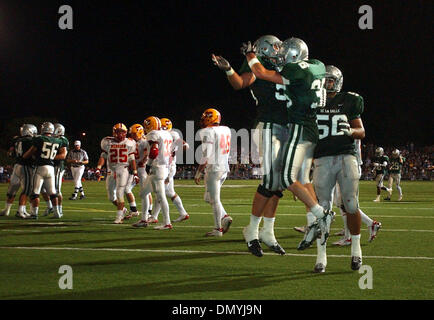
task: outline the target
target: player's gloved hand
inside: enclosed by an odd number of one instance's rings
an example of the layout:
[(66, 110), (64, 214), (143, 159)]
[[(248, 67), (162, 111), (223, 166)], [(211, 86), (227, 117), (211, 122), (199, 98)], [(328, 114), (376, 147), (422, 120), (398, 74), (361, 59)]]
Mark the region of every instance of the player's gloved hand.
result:
[(212, 55), (212, 60), (215, 66), (216, 65), (220, 70), (225, 71), (229, 71), (231, 68), (231, 66), (229, 62), (224, 58), (220, 56), (215, 56), (213, 53)]
[(151, 166), (147, 164), (145, 168), (146, 173), (149, 175), (151, 170)]
[(95, 172), (95, 176), (98, 180), (100, 178), (101, 174), (100, 170), (98, 169), (97, 168)]
[(135, 184), (138, 184), (140, 181), (140, 179), (138, 175), (136, 174), (138, 173), (134, 173), (133, 177)]
[(249, 53), (255, 53), (255, 47), (249, 40), (247, 43), (243, 43), (240, 49), (241, 54), (245, 55), (245, 56)]
[(337, 125), (338, 132), (341, 131), (346, 135), (348, 136), (352, 136), (353, 131), (350, 125), (347, 121), (342, 121), (338, 122), (338, 127)]

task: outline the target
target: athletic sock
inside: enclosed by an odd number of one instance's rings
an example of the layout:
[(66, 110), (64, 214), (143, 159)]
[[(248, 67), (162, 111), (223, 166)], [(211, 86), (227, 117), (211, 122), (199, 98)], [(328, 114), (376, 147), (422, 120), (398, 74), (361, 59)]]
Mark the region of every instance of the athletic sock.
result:
[(179, 196), (177, 194), (173, 200), (172, 198), (172, 201), (175, 206), (181, 215), (187, 215), (187, 213), (184, 208), (183, 205), (183, 204)]
[(314, 206), (310, 208), (310, 211), (319, 219), (323, 217), (324, 217), (324, 208), (318, 204), (314, 205)]
[[(19, 213), (24, 213), (26, 208), (26, 206), (24, 205), (19, 205), (18, 210)], [(31, 212), (33, 211), (32, 209)]]
[(307, 212), (306, 216), (307, 220), (307, 225), (310, 226), (316, 221), (316, 219), (315, 215), (311, 212), (309, 212), (311, 211)]
[(361, 217), (362, 222), (368, 226), (369, 227), (371, 227), (373, 223), (373, 220), (368, 216), (360, 209), (359, 209)]
[(327, 265), (326, 245), (326, 243), (323, 245), (321, 245), (321, 239), (318, 239), (316, 240), (317, 244), (317, 255), (316, 264), (321, 263), (325, 266)]
[(51, 200), (47, 200), (49, 201), (46, 201), (46, 204), (48, 209), (52, 209), (53, 207)]
[(13, 203), (7, 203), (6, 201), (6, 208), (5, 206), (6, 214), (7, 215), (9, 215), (12, 204)]
[(274, 216), (273, 218), (264, 217), (263, 220), (264, 220), (263, 227), (264, 231), (268, 232), (272, 232), (274, 236), (274, 224), (275, 220)]
[(360, 234), (356, 235), (351, 235), (351, 255), (353, 256), (362, 257), (362, 253), (360, 243)]

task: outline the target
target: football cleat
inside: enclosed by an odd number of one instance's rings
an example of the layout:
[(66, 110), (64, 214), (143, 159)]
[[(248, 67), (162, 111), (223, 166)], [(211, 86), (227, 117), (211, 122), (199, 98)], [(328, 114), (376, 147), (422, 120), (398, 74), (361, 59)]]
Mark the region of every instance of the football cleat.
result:
[(0, 211), (0, 216), (7, 216), (10, 214), (7, 214), (7, 210), (6, 209), (2, 209), (4, 210)]
[(388, 196), (384, 198), (385, 201), (389, 201), (392, 199)]
[(377, 198), (372, 201), (374, 202), (380, 202), (380, 197), (378, 196)]
[(221, 219), (222, 231), (224, 233), (228, 232), (229, 229), (233, 221), (233, 219), (228, 215), (226, 215)]
[(131, 216), (134, 217), (138, 217), (139, 216), (139, 212), (137, 211), (133, 212), (131, 212)]
[(372, 242), (375, 238), (378, 232), (382, 226), (382, 224), (381, 223), (374, 220), (371, 227), (368, 227), (368, 230), (370, 234), (369, 242)]
[(123, 222), (123, 217), (117, 217), (114, 222), (114, 224), (122, 224)]
[(181, 222), (185, 220), (189, 219), (189, 215), (187, 214), (185, 215), (181, 215), (176, 219), (172, 221), (174, 223)]
[(131, 225), (134, 227), (146, 227), (148, 226), (148, 222), (144, 220), (139, 220), (139, 221)]
[(247, 243), (248, 250), (254, 255), (258, 257), (262, 257), (263, 256), (263, 252), (258, 239), (255, 239)]
[(346, 239), (348, 238), (346, 238), (344, 237), (339, 240), (333, 243), (333, 245), (340, 246), (346, 246), (351, 245), (352, 241), (351, 242), (351, 238)]
[(332, 223), (334, 220), (335, 212), (334, 212), (330, 210), (324, 210), (324, 217), (320, 218), (318, 223), (321, 231), (321, 245), (325, 244), (329, 236), (330, 231), (330, 227)]
[(397, 201), (401, 201), (402, 199), (402, 195), (398, 197), (400, 198), (397, 199)]
[(170, 224), (164, 225), (160, 224), (162, 225), (155, 226), (154, 229), (157, 230), (168, 230), (173, 229), (173, 226)]
[(316, 273), (324, 273), (325, 271), (325, 267), (323, 263), (317, 263), (314, 268), (313, 272)]
[(222, 237), (223, 233), (222, 228), (218, 229), (214, 229), (211, 231), (206, 233), (205, 236), (208, 237)]
[(80, 195), (79, 200), (85, 199), (86, 198), (85, 195)]
[(150, 216), (147, 221), (148, 224), (154, 224), (158, 223), (158, 219), (154, 218), (155, 217)]
[(362, 264), (362, 259), (361, 257), (353, 256), (352, 255), (351, 262), (351, 269), (354, 270), (359, 270)]
[(271, 235), (271, 232), (264, 232), (264, 230), (262, 228), (259, 233), (259, 241), (264, 243), (266, 245), (273, 251), (278, 254), (283, 255), (286, 253), (285, 251), (279, 244), (272, 233)]
[(25, 219), (30, 217), (28, 216), (23, 213), (21, 213), (17, 211), (15, 215), (15, 217)]
[(54, 212), (52, 217), (50, 218), (54, 219), (58, 219), (62, 218), (63, 214), (59, 212)]
[(307, 228), (306, 226), (301, 226), (303, 227), (294, 227), (293, 229), (296, 231), (304, 234), (305, 233)]
[(74, 194), (68, 199), (71, 200), (76, 200), (77, 199), (77, 195), (74, 195)]
[[(32, 214), (29, 216), (25, 216), (24, 220), (25, 219), (36, 220), (38, 219), (38, 215)], [(17, 213), (18, 215), (18, 212)]]
[(52, 208), (46, 208), (45, 212), (44, 212), (43, 216), (47, 216), (54, 212), (54, 209)]
[(343, 229), (340, 231), (333, 234), (336, 236), (344, 236), (345, 234), (345, 229)]
[(315, 240), (320, 236), (321, 232), (320, 233), (320, 228), (317, 221), (316, 221), (311, 224), (311, 225), (307, 227), (303, 240), (298, 244), (297, 250), (304, 250), (310, 247)]

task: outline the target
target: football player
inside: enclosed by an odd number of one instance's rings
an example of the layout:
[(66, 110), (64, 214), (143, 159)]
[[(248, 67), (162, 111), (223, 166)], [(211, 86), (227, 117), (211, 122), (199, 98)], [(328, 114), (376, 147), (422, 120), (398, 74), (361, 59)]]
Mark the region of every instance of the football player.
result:
[(32, 124), (23, 124), (20, 128), (20, 136), (13, 138), (13, 143), (8, 152), (10, 156), (15, 156), (16, 160), (11, 177), (7, 193), (7, 197), (5, 209), (0, 212), (0, 216), (4, 215), (8, 216), (17, 192), (21, 185), (22, 191), (19, 198), (19, 205), (16, 216), (21, 218), (25, 218), (31, 216), (25, 211), (27, 199), (31, 194), (32, 186), (32, 180), (34, 168), (34, 164), (32, 159), (24, 159), (23, 155), (32, 145), (32, 137), (37, 135), (37, 128)]
[(385, 176), (387, 172), (387, 168), (389, 163), (389, 158), (388, 156), (384, 154), (384, 149), (381, 147), (377, 147), (375, 151), (375, 155), (372, 161), (373, 165), (373, 167), (372, 171), (375, 172), (375, 178), (377, 189), (377, 195), (376, 199), (372, 200), (375, 202), (380, 202), (381, 189), (382, 190), (384, 190), (390, 193), (391, 190), (390, 190), (383, 185), (383, 181)]
[[(162, 130), (166, 130), (172, 135), (173, 141), (173, 151), (170, 157), (169, 166), (169, 172), (168, 177), (165, 181), (165, 190), (166, 196), (170, 197), (173, 203), (177, 209), (179, 213), (179, 217), (171, 222), (180, 222), (188, 219), (189, 217), (188, 213), (185, 210), (181, 199), (174, 189), (174, 180), (173, 178), (176, 173), (176, 153), (179, 148), (186, 150), (189, 146), (179, 135), (176, 131), (172, 130), (173, 125), (170, 119), (166, 118), (161, 118), (161, 126)], [(149, 218), (148, 223), (158, 223), (158, 215), (161, 208), (160, 204), (161, 203), (157, 202), (152, 213), (152, 216)]]
[[(289, 123), (289, 137), (283, 149), (282, 172), (280, 179), (283, 188), (289, 190), (306, 205), (307, 209), (318, 219), (321, 232), (321, 243), (324, 244), (329, 236), (330, 228), (334, 215), (333, 211), (324, 209), (317, 201), (313, 188), (302, 184), (298, 179), (303, 163), (307, 161), (312, 161), (314, 149), (318, 139), (318, 127), (316, 121), (316, 109), (325, 106), (326, 92), (324, 88), (325, 76), (325, 65), (317, 59), (308, 59), (308, 47), (303, 40), (296, 38), (289, 38), (283, 42), (280, 51), (280, 58), (285, 63), (283, 69), (279, 71), (266, 69), (256, 57), (254, 46), (249, 42), (242, 45), (241, 51), (246, 57), (250, 68), (257, 78), (267, 80), (284, 86), (284, 94), (287, 99), (287, 103)], [(247, 242), (255, 236), (250, 226), (244, 236)], [(303, 167), (308, 171), (311, 167), (305, 163)]]
[(168, 168), (171, 154), (173, 151), (172, 147), (173, 141), (171, 134), (167, 131), (161, 130), (161, 122), (159, 118), (151, 116), (144, 120), (144, 124), (143, 126), (149, 146), (148, 157), (145, 168), (148, 175), (143, 184), (141, 190), (141, 196), (143, 201), (142, 216), (141, 220), (134, 224), (135, 227), (145, 227), (148, 225), (149, 195), (153, 190), (155, 192), (158, 202), (160, 202), (163, 213), (163, 224), (155, 226), (154, 229), (161, 230), (169, 230), (173, 228), (170, 220), (169, 205), (166, 198), (164, 182), (168, 177)]
[(114, 224), (122, 224), (126, 211), (124, 203), (124, 197), (129, 176), (129, 167), (131, 168), (136, 184), (140, 181), (138, 174), (134, 155), (136, 146), (134, 141), (127, 138), (127, 127), (122, 123), (118, 123), (113, 126), (113, 136), (102, 138), (101, 145), (102, 153), (97, 165), (96, 176), (100, 177), (100, 171), (106, 160), (107, 164), (107, 170), (106, 187), (109, 199), (117, 208), (116, 216)]
[(201, 139), (202, 145), (202, 156), (194, 179), (196, 184), (200, 184), (201, 175), (204, 170), (205, 172), (204, 180), (205, 188), (204, 200), (211, 204), (213, 211), (215, 228), (205, 235), (210, 236), (220, 237), (228, 231), (233, 219), (227, 214), (220, 200), (220, 190), (226, 178), (229, 171), (229, 157), (231, 137), (231, 130), (226, 126), (220, 126), (221, 116), (220, 112), (212, 108), (208, 108), (203, 113), (201, 117), (200, 124), (201, 128), (198, 133)]
[[(62, 185), (62, 181), (65, 170), (65, 160), (54, 160), (55, 178), (55, 186), (58, 197), (58, 203), (60, 214), (60, 216), (63, 216), (63, 209), (62, 204), (63, 198), (61, 190)], [(54, 131), (54, 136), (58, 137), (62, 141), (62, 145), (68, 150), (69, 145), (69, 141), (65, 136), (65, 129), (63, 125), (59, 123), (55, 123), (54, 126), (55, 130)], [(50, 199), (48, 194), (47, 194), (45, 186), (43, 186), (43, 192), (41, 192), (43, 197), (46, 202), (47, 206), (46, 210), (43, 215), (46, 216), (53, 212), (53, 207)]]
[[(227, 60), (220, 56), (212, 55), (212, 60), (217, 67), (226, 72), (227, 79), (235, 90), (248, 88), (256, 102), (257, 110), (256, 124), (253, 137), (255, 145), (258, 150), (252, 150), (252, 156), (258, 154), (263, 173), (262, 180), (255, 193), (252, 205), (252, 213), (250, 217), (251, 235), (248, 235), (249, 251), (260, 258), (263, 254), (259, 241), (265, 243), (270, 249), (279, 254), (286, 254), (276, 239), (274, 233), (275, 216), (279, 200), (283, 196), (280, 182), (282, 150), (285, 143), (289, 136), (288, 123), (288, 114), (286, 104), (286, 98), (284, 94), (284, 86), (256, 78), (245, 60), (238, 74), (234, 71)], [(257, 58), (269, 69), (280, 70), (282, 66), (279, 56), (279, 50), (282, 42), (276, 37), (272, 35), (264, 35), (255, 41)], [(263, 216), (263, 228), (258, 231)]]
[(58, 203), (58, 197), (55, 185), (55, 178), (54, 161), (65, 159), (67, 152), (64, 141), (55, 136), (54, 135), (54, 125), (50, 122), (45, 122), (41, 125), (40, 136), (33, 137), (32, 141), (32, 145), (28, 151), (23, 156), (24, 159), (29, 159), (34, 155), (36, 167), (33, 179), (33, 189), (30, 198), (32, 202), (33, 209), (30, 218), (37, 220), (40, 200), (39, 198), (42, 186), (44, 184), (53, 206), (54, 210), (53, 214), (55, 218), (61, 218), (62, 216)]
[(402, 189), (400, 185), (401, 177), (401, 172), (404, 161), (405, 163), (405, 158), (401, 156), (400, 151), (396, 149), (392, 151), (392, 152), (390, 160), (389, 173), (389, 186), (388, 191), (389, 195), (387, 199), (385, 200), (390, 200), (392, 193), (392, 188), (393, 180), (395, 180), (396, 188), (398, 191), (398, 201), (402, 201)]

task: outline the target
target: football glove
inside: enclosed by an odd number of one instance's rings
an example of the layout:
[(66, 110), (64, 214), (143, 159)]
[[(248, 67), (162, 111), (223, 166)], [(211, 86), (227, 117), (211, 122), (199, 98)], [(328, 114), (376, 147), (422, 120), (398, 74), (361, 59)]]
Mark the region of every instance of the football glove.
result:
[(96, 169), (95, 173), (95, 177), (98, 179), (100, 178), (101, 174), (100, 169)]
[(147, 164), (145, 168), (146, 173), (149, 175), (150, 175), (151, 170), (151, 166)]
[(212, 55), (212, 60), (215, 66), (217, 66), (220, 70), (225, 71), (229, 71), (231, 68), (231, 66), (229, 62), (224, 58), (220, 56), (218, 56)]
[(133, 177), (135, 184), (138, 184), (140, 181), (140, 179), (138, 175), (137, 174), (136, 172), (133, 176)]
[(255, 53), (255, 48), (249, 40), (247, 43), (243, 43), (240, 49), (241, 53), (242, 54), (246, 56), (249, 53)]
[(338, 131), (342, 131), (345, 135), (350, 136), (351, 136), (353, 131), (350, 126), (350, 124), (346, 121), (340, 121), (338, 124)]

